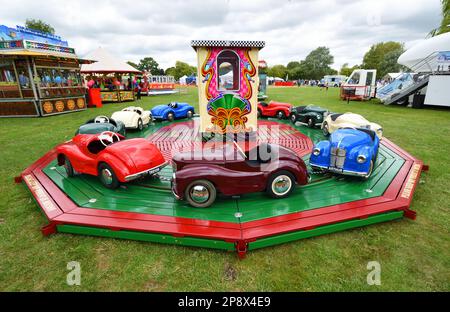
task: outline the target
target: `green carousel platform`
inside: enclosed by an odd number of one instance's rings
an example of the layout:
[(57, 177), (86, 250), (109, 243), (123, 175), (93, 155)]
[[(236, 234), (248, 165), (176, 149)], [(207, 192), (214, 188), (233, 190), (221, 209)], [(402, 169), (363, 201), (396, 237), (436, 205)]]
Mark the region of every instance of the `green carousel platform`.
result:
[[(312, 180), (308, 185), (296, 188), (289, 198), (274, 200), (261, 193), (256, 193), (230, 198), (221, 197), (209, 208), (193, 208), (183, 201), (177, 201), (170, 191), (171, 166), (167, 166), (156, 176), (123, 185), (117, 190), (105, 189), (96, 177), (81, 174), (69, 179), (63, 167), (58, 167), (54, 150), (49, 152), (22, 173), (21, 180), (26, 183), (50, 223), (41, 230), (46, 235), (59, 232), (140, 240), (145, 241), (214, 248), (235, 251), (242, 257), (247, 251), (309, 237), (406, 217), (415, 219), (415, 212), (409, 209), (413, 193), (422, 170), (428, 169), (422, 163), (385, 138), (381, 142), (374, 172), (368, 180), (327, 174), (313, 174)], [(198, 138), (198, 119), (186, 121), (153, 123), (143, 132), (128, 133), (127, 137), (144, 137), (158, 146), (168, 161), (178, 151), (201, 147), (201, 142)], [(294, 126), (287, 121), (269, 120), (259, 120), (257, 140), (261, 142), (277, 143), (292, 149), (307, 162), (314, 142), (325, 139), (320, 130)]]

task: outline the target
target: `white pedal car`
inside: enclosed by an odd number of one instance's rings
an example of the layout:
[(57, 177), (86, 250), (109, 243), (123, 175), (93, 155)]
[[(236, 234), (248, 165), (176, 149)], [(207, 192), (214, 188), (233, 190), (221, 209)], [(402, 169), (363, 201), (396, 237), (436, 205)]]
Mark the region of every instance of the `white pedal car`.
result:
[(125, 124), (125, 128), (130, 129), (134, 129), (143, 130), (144, 126), (148, 125), (152, 118), (150, 111), (144, 109), (140, 107), (131, 106), (123, 109), (123, 110), (113, 113), (111, 117), (112, 119), (121, 121)]
[(383, 131), (382, 127), (378, 124), (370, 122), (362, 116), (358, 114), (350, 113), (340, 114), (334, 113), (336, 114), (329, 114), (323, 122), (321, 127), (324, 135), (327, 136), (335, 131), (335, 130), (343, 128), (366, 128), (374, 131), (381, 140), (383, 135)]

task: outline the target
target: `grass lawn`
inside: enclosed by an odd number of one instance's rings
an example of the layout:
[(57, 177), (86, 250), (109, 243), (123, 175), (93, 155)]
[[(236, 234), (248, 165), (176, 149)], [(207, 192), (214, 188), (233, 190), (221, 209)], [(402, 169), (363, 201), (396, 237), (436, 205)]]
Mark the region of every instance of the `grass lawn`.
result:
[[(89, 109), (83, 112), (43, 118), (0, 119), (0, 290), (17, 291), (29, 290), (112, 291), (346, 291), (450, 291), (450, 109), (429, 108), (418, 110), (397, 106), (384, 106), (375, 101), (347, 103), (338, 99), (338, 89), (331, 89), (327, 92), (312, 87), (292, 88), (268, 88), (270, 98), (299, 105), (312, 103), (326, 107), (333, 111), (359, 113), (383, 126), (385, 136), (430, 166), (430, 172), (423, 174), (414, 196), (412, 208), (419, 213), (416, 222), (405, 219), (313, 238), (250, 252), (245, 260), (239, 260), (235, 254), (212, 250), (131, 241), (60, 234), (47, 237), (41, 235), (40, 228), (47, 222), (23, 185), (13, 184), (13, 178), (55, 145), (71, 138), (78, 126), (88, 119), (100, 115), (107, 115), (131, 104), (108, 104), (100, 109)], [(197, 88), (191, 88), (187, 94), (143, 98), (138, 104), (146, 108), (171, 101), (184, 101), (197, 104)], [(81, 286), (66, 285), (67, 264), (70, 260), (81, 263)], [(378, 261), (381, 265), (381, 286), (369, 286), (366, 281), (368, 261)]]

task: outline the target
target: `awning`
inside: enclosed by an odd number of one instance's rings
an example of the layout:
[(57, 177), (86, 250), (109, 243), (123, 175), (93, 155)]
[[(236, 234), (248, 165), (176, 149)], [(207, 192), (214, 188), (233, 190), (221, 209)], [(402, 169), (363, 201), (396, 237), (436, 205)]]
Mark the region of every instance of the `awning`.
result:
[(42, 52), (25, 49), (21, 49), (19, 50), (0, 50), (0, 56), (24, 56), (45, 57), (52, 57), (59, 58), (74, 59), (78, 60), (80, 64), (90, 64), (96, 61), (95, 60), (83, 59), (82, 59), (73, 54), (65, 53), (59, 53), (55, 52), (55, 53)]
[(94, 59), (98, 61), (94, 63), (82, 65), (81, 72), (86, 74), (91, 73), (101, 73), (105, 74), (110, 73), (141, 73), (141, 72), (118, 58), (110, 54), (109, 52), (102, 48), (98, 48), (90, 53), (86, 57), (89, 59)]

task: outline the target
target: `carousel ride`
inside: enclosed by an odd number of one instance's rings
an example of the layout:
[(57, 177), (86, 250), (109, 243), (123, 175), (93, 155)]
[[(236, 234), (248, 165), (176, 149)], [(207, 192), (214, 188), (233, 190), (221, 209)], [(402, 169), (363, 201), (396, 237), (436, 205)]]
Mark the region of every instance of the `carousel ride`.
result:
[[(378, 133), (369, 129), (325, 129), (333, 132), (329, 138), (324, 130), (287, 119), (257, 119), (258, 75), (257, 71), (258, 51), (265, 45), (262, 41), (193, 41), (192, 45), (197, 52), (199, 67), (199, 114), (176, 120), (152, 121), (140, 131), (127, 132), (126, 137), (101, 130), (98, 134), (79, 134), (69, 144), (89, 144), (97, 139), (100, 143), (98, 150), (91, 150), (92, 165), (90, 169), (70, 161), (70, 167), (63, 157), (64, 143), (50, 151), (24, 171), (16, 182), (24, 181), (49, 221), (42, 229), (44, 236), (58, 232), (129, 239), (236, 251), (241, 258), (250, 250), (404, 217), (414, 219), (416, 213), (409, 209), (414, 191), (422, 172), (427, 166)], [(352, 170), (367, 170), (365, 173), (348, 175), (343, 168), (356, 145), (360, 143)], [(278, 150), (277, 157), (266, 160), (258, 156), (252, 158), (252, 151), (262, 146), (272, 155), (273, 150)], [(347, 141), (348, 153), (343, 155), (343, 149), (333, 149), (333, 139), (344, 136)], [(138, 162), (142, 155), (141, 148), (147, 157), (145, 166)], [(328, 153), (329, 164), (324, 166), (324, 157)], [(327, 153), (326, 144), (331, 146)]]

